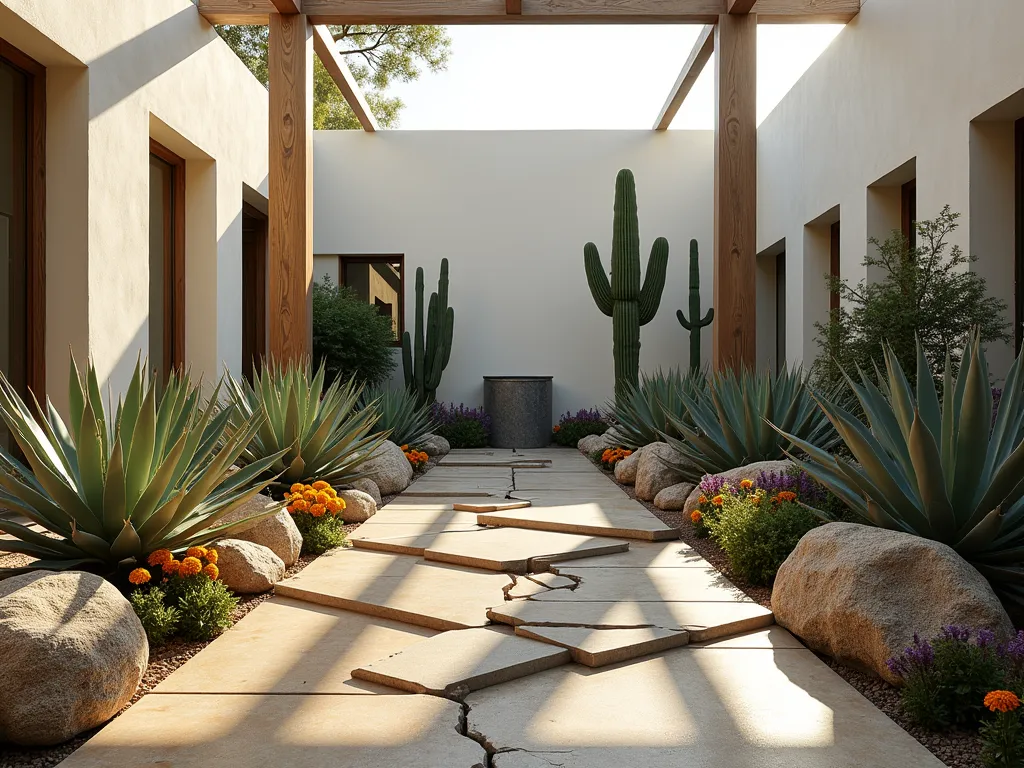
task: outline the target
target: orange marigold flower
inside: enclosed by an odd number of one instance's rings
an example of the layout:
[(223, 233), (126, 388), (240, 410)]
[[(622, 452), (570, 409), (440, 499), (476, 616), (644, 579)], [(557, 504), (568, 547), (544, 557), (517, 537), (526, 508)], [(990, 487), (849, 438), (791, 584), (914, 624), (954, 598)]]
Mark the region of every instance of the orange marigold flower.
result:
[(304, 489), (304, 484), (296, 482), (289, 489), (292, 494), (301, 493)]
[(690, 518), (693, 523), (697, 523), (701, 521), (702, 515), (700, 511), (695, 509), (691, 513)]
[(217, 550), (211, 548), (207, 550), (206, 559), (209, 564), (214, 564), (218, 562), (219, 556)]
[(152, 567), (162, 566), (174, 559), (173, 558), (173, 554), (167, 549), (160, 549), (153, 552), (148, 556), (147, 563)]
[(323, 516), (326, 512), (326, 506), (322, 504), (317, 503), (311, 505), (309, 510), (310, 514), (314, 517), (319, 517)]
[(724, 503), (724, 499), (722, 495), (716, 495), (710, 500), (713, 505), (721, 507)]
[(343, 511), (345, 507), (343, 500), (336, 498), (330, 498), (326, 504), (326, 508), (332, 515), (336, 515)]
[(330, 488), (325, 489), (325, 493), (327, 493), (329, 497), (334, 498), (338, 497), (337, 496), (337, 491), (332, 487), (328, 487)]
[(130, 572), (128, 579), (131, 584), (136, 585), (141, 585), (147, 583), (151, 580), (151, 575), (149, 571), (144, 568), (136, 568)]
[(698, 501), (699, 504), (704, 504), (708, 503), (708, 500), (706, 496), (702, 494), (699, 498)]
[(560, 431), (560, 425), (555, 425), (553, 428), (553, 432), (556, 433)]
[(304, 491), (303, 496), (304, 499), (311, 504), (316, 502), (317, 498), (317, 491), (312, 489)]
[(181, 561), (171, 560), (161, 566), (162, 570), (165, 575), (174, 575), (179, 573), (181, 564)]
[(754, 484), (752, 480), (744, 478), (740, 482), (740, 488), (747, 490), (753, 487)]
[(403, 452), (407, 452), (410, 450), (410, 446), (407, 444), (403, 444), (400, 448)]
[(309, 508), (309, 503), (303, 498), (294, 500), (291, 507), (294, 511), (299, 512), (306, 512)]
[(1000, 712), (1004, 713), (1014, 711), (1020, 706), (1021, 702), (1017, 695), (1010, 691), (1002, 690), (994, 690), (985, 695), (983, 703), (991, 712)]
[(205, 558), (208, 550), (204, 547), (200, 546), (194, 546), (189, 548), (186, 552), (187, 557), (201, 558)]
[(756, 494), (750, 497), (750, 502), (756, 506), (759, 505), (762, 499), (762, 495), (756, 495)]
[(197, 557), (186, 557), (181, 562), (179, 570), (180, 576), (187, 577), (195, 575), (201, 572), (203, 568), (202, 562)]
[(324, 491), (320, 491), (317, 495), (316, 502), (320, 504), (326, 505), (331, 497)]
[(322, 480), (318, 480), (313, 483), (311, 487), (314, 490), (321, 491), (331, 486), (330, 484)]
[(777, 494), (777, 498), (781, 501), (790, 502), (796, 500), (797, 496), (796, 492), (788, 491), (781, 491)]
[(210, 563), (203, 568), (203, 573), (209, 577), (213, 581), (217, 580), (219, 576), (219, 570), (217, 565), (213, 563)]
[(632, 455), (633, 451), (631, 450), (624, 450), (622, 455), (624, 456), (622, 457), (628, 457)]

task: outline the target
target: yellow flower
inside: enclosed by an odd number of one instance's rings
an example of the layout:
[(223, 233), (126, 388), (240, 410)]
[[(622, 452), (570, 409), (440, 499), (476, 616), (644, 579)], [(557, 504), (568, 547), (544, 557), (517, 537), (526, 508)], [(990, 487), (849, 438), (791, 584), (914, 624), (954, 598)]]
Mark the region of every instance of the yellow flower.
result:
[(326, 512), (326, 506), (322, 504), (316, 503), (311, 506), (309, 510), (310, 514), (314, 517), (319, 517), (323, 516)]
[(317, 491), (321, 491), (331, 486), (330, 484), (322, 480), (318, 480), (312, 484), (312, 489)]
[(304, 489), (303, 483), (294, 483), (289, 489), (292, 494), (301, 493)]
[(724, 503), (724, 499), (722, 495), (716, 495), (711, 499), (711, 503), (715, 506), (721, 507)]
[(308, 511), (309, 503), (305, 499), (302, 498), (294, 500), (291, 507), (294, 511), (299, 512), (304, 512)]
[(216, 564), (210, 563), (203, 568), (203, 573), (207, 575), (211, 580), (217, 580), (219, 576), (219, 570)]
[(195, 557), (186, 557), (181, 562), (179, 570), (180, 576), (187, 577), (195, 575), (201, 572), (203, 568), (203, 565), (199, 559)]
[(742, 479), (740, 482), (740, 488), (747, 490), (753, 487), (753, 481), (749, 479)]
[(217, 550), (211, 548), (207, 550), (206, 559), (209, 564), (214, 564), (218, 562), (219, 556)]
[(134, 585), (141, 585), (147, 583), (151, 580), (151, 575), (149, 571), (144, 568), (135, 568), (129, 575), (129, 582)]
[(690, 518), (693, 523), (697, 523), (701, 521), (702, 515), (700, 511), (695, 509), (691, 513)]
[(168, 562), (173, 561), (173, 554), (167, 549), (160, 549), (151, 553), (146, 562), (151, 566), (155, 567), (159, 566), (163, 566)]
[(985, 707), (992, 712), (999, 712), (1004, 713), (1014, 711), (1020, 706), (1021, 702), (1017, 695), (1010, 691), (1002, 690), (994, 690), (985, 695), (983, 702)]
[(186, 557), (201, 558), (205, 558), (207, 554), (207, 548), (200, 546), (194, 546), (189, 548), (186, 552)]

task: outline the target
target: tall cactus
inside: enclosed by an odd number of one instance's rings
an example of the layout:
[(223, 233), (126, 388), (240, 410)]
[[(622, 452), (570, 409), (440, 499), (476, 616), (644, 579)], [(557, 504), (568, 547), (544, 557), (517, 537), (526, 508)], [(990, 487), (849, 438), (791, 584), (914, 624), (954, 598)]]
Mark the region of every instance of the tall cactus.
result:
[(700, 319), (700, 286), (698, 244), (694, 238), (690, 241), (689, 290), (689, 308), (690, 320), (686, 318), (681, 310), (677, 310), (676, 315), (678, 320), (683, 327), (690, 332), (690, 372), (697, 372), (701, 366), (701, 329), (711, 324), (714, 317), (714, 309), (709, 307), (704, 319)]
[(613, 350), (615, 369), (615, 393), (617, 402), (625, 395), (629, 387), (638, 385), (640, 342), (640, 327), (651, 321), (657, 312), (665, 283), (669, 250), (668, 241), (662, 237), (654, 240), (642, 288), (640, 280), (640, 252), (635, 183), (632, 171), (623, 168), (616, 176), (611, 263), (611, 280), (604, 270), (597, 247), (592, 242), (584, 246), (584, 261), (588, 283), (598, 308), (613, 319)]
[(415, 345), (407, 330), (403, 335), (402, 342), (404, 374), (407, 388), (414, 392), (420, 405), (434, 402), (442, 373), (450, 359), (454, 327), (454, 309), (448, 305), (448, 259), (442, 259), (437, 292), (430, 294), (426, 317), (426, 331), (424, 335), (424, 273), (422, 267), (417, 268), (415, 286), (416, 297), (415, 312)]

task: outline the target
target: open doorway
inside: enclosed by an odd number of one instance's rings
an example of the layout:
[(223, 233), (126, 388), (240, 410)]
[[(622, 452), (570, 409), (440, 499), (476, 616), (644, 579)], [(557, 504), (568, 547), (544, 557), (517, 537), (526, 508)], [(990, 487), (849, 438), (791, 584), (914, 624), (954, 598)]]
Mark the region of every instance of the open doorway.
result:
[(255, 374), (260, 371), (266, 351), (267, 262), (268, 224), (267, 216), (249, 203), (243, 202), (242, 214), (243, 232), (242, 259), (242, 372), (244, 377), (251, 382)]

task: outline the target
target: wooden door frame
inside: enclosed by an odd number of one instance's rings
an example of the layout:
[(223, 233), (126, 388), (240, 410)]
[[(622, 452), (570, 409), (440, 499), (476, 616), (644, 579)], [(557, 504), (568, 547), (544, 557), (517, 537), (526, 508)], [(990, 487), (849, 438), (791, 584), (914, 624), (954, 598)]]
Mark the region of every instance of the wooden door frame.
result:
[(46, 391), (45, 370), (46, 344), (46, 295), (45, 286), (46, 264), (45, 214), (46, 206), (46, 71), (45, 67), (0, 38), (0, 58), (28, 77), (28, 98), (27, 179), (26, 200), (28, 208), (26, 219), (26, 284), (27, 288), (26, 315), (26, 387), (42, 401)]
[[(185, 352), (185, 234), (186, 217), (185, 184), (186, 167), (184, 159), (151, 137), (150, 142), (150, 154), (167, 163), (172, 168), (171, 195), (170, 205), (165, 207), (164, 216), (164, 307), (164, 321), (163, 370), (167, 373), (174, 369), (180, 369), (184, 366)], [(169, 237), (171, 242), (168, 250), (166, 242)], [(170, 258), (166, 257), (169, 249), (171, 251)]]

